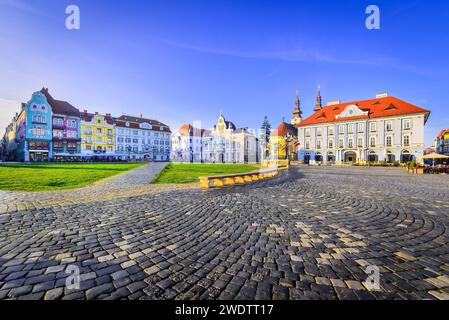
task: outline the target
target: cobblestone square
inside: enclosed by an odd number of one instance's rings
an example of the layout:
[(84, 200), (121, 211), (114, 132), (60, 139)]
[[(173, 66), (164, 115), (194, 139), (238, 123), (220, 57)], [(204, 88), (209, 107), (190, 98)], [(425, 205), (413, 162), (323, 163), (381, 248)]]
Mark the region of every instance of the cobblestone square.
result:
[[(274, 178), (246, 186), (203, 191), (195, 185), (173, 186), (149, 185), (148, 181), (161, 167), (153, 164), (79, 190), (29, 193), (0, 191), (0, 299), (358, 299), (449, 299), (449, 176), (412, 175), (399, 168), (334, 167), (293, 167)], [(379, 269), (379, 290), (374, 290), (367, 285), (367, 269), (370, 265)], [(67, 288), (66, 281), (74, 267), (80, 271), (80, 288)]]

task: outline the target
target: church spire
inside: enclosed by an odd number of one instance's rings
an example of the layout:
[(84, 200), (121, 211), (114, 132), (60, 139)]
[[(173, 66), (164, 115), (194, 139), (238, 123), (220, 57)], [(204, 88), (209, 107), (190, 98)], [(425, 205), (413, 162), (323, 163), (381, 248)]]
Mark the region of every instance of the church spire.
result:
[(318, 90), (317, 94), (315, 107), (314, 110), (316, 112), (320, 111), (322, 108), (322, 101), (320, 91), (320, 86), (318, 86)]
[(297, 89), (297, 92), (295, 104), (295, 108), (293, 112), (294, 117), (300, 118), (302, 114), (302, 112), (300, 108), (300, 101), (299, 96), (299, 92)]
[(295, 108), (293, 112), (293, 116), (291, 119), (291, 123), (294, 125), (298, 125), (302, 120), (302, 112), (300, 108), (300, 102), (299, 95), (299, 91), (297, 91), (296, 99), (295, 104)]

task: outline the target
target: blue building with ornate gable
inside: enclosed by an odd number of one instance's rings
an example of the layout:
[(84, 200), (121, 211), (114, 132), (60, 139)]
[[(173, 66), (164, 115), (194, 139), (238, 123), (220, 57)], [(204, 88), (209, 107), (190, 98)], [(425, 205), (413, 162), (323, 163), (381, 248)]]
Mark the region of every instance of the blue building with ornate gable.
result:
[(52, 118), (52, 110), (44, 94), (40, 92), (35, 92), (28, 103), (22, 105), (22, 107), (17, 119), (16, 134), (16, 138), (17, 148), (16, 152), (18, 161), (33, 162), (48, 162), (52, 157), (52, 128), (51, 124)]

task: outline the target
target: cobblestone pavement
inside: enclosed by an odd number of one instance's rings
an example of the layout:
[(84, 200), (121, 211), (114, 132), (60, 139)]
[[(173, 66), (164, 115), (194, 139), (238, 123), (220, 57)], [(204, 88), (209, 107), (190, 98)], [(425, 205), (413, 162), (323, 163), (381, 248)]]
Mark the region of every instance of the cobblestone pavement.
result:
[[(32, 206), (0, 214), (0, 298), (39, 299), (346, 299), (449, 299), (449, 202), (449, 176), (411, 176), (400, 169), (380, 168), (294, 167), (274, 178), (244, 187), (204, 191), (197, 189), (171, 190), (58, 205)], [(365, 286), (366, 266), (376, 265), (380, 271), (380, 291), (369, 291)], [(66, 287), (67, 270), (72, 266), (80, 267), (81, 287), (77, 291)]]

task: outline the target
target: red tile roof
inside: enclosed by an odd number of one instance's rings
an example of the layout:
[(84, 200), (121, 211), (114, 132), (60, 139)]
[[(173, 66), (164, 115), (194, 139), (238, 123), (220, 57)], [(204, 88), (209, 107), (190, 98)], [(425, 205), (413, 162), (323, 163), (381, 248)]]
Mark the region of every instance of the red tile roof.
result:
[(274, 137), (279, 136), (283, 136), (285, 137), (289, 133), (295, 136), (297, 135), (297, 130), (296, 130), (294, 125), (285, 122), (281, 122), (277, 128), (269, 135)]
[(54, 99), (50, 94), (48, 88), (42, 88), (40, 93), (44, 94), (47, 100), (52, 109), (53, 114), (57, 114), (70, 116), (79, 117), (80, 115), (79, 109), (78, 109), (69, 103), (68, 102)]
[(157, 131), (161, 131), (160, 128), (163, 127), (163, 132), (166, 132), (171, 133), (171, 132), (170, 128), (166, 125), (156, 120), (148, 119), (142, 117), (138, 117), (126, 115), (123, 115), (115, 119), (115, 125), (121, 127), (128, 127), (125, 122), (129, 122), (129, 127), (132, 128), (140, 128), (139, 124), (143, 123), (147, 123), (151, 124), (152, 128), (152, 129), (149, 130)]
[[(357, 101), (325, 106), (319, 111), (315, 113), (298, 124), (298, 126), (304, 126), (323, 123), (340, 122), (349, 120), (368, 119), (420, 113), (427, 113), (426, 118), (430, 113), (430, 111), (416, 106), (392, 96), (386, 97)], [(349, 105), (355, 105), (364, 112), (368, 112), (367, 115), (339, 118), (336, 116), (340, 115)]]
[(437, 139), (441, 139), (442, 138), (444, 134), (449, 133), (449, 129), (443, 130), (445, 129), (441, 130), (442, 131), (438, 134)]
[[(186, 136), (190, 135), (190, 131), (192, 127), (192, 125), (190, 124), (185, 124), (179, 128), (177, 132), (178, 133), (179, 133), (182, 135)], [(206, 134), (210, 134), (210, 131), (205, 129), (193, 128), (193, 136), (200, 137), (205, 135)]]

